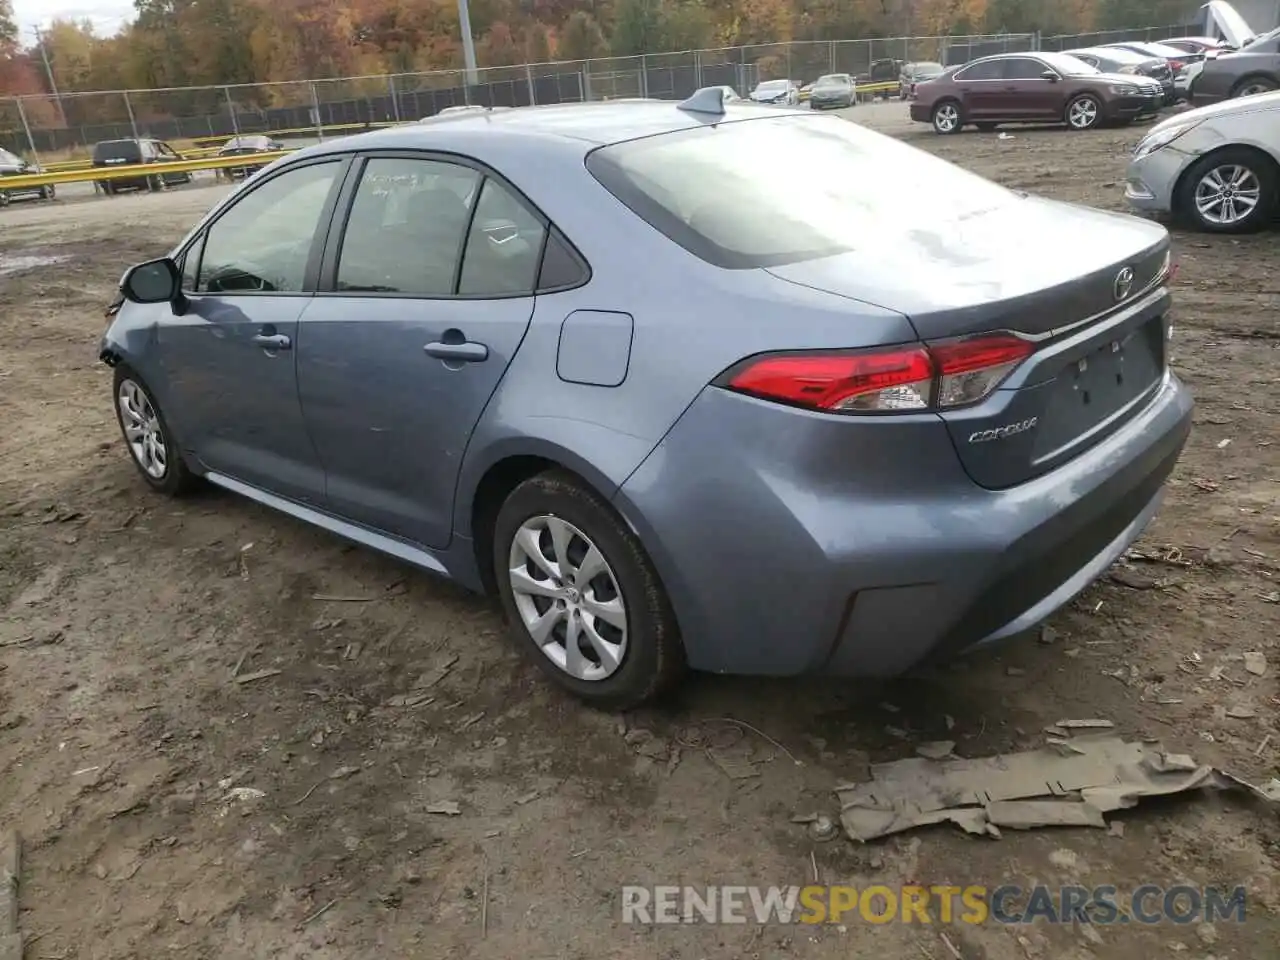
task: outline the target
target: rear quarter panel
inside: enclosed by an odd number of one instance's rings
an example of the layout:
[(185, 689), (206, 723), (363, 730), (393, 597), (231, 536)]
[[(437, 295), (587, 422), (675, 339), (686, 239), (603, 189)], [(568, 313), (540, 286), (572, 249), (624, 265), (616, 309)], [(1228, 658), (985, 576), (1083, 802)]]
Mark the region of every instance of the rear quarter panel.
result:
[[(605, 496), (610, 498), (648, 455), (704, 387), (729, 366), (747, 356), (771, 350), (860, 346), (914, 340), (912, 327), (903, 315), (842, 297), (781, 282), (761, 270), (724, 271), (699, 260), (632, 213), (585, 170), (580, 146), (576, 158), (520, 149), (517, 140), (509, 157), (492, 147), (483, 155), (527, 194), (579, 249), (592, 268), (589, 282), (575, 290), (539, 296), (526, 338), (476, 428), (464, 458), (454, 517), (455, 532), (468, 537), (476, 487), (492, 465), (512, 455), (544, 456), (579, 472)], [(564, 319), (576, 310), (622, 312), (633, 317), (633, 334), (625, 379), (615, 387), (565, 382), (557, 373), (557, 356)]]

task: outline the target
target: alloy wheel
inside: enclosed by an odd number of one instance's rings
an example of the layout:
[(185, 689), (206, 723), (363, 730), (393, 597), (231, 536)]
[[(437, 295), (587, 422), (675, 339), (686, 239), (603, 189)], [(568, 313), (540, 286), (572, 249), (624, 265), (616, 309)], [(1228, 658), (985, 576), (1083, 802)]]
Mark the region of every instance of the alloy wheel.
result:
[(940, 132), (949, 133), (955, 130), (959, 123), (959, 110), (954, 104), (946, 103), (937, 108), (934, 115), (934, 125)]
[(581, 529), (558, 517), (540, 514), (525, 521), (514, 536), (509, 553), (509, 576), (515, 606), (526, 630), (545, 656), (561, 670), (580, 681), (601, 681), (618, 671), (627, 652), (627, 607), (613, 571), (603, 553)]
[(1210, 169), (1196, 185), (1194, 200), (1198, 215), (1208, 223), (1220, 226), (1237, 225), (1252, 216), (1262, 197), (1262, 185), (1257, 175), (1250, 168), (1237, 164), (1227, 164)]
[(1097, 102), (1087, 97), (1083, 97), (1071, 103), (1068, 109), (1068, 122), (1074, 129), (1088, 129), (1094, 125), (1098, 117), (1098, 106)]
[(166, 443), (160, 421), (154, 405), (144, 390), (136, 381), (126, 378), (120, 382), (117, 397), (125, 439), (138, 466), (150, 477), (157, 481), (165, 479), (168, 469)]
[(1250, 96), (1271, 92), (1274, 88), (1265, 82), (1258, 81), (1246, 85), (1240, 90), (1239, 97)]

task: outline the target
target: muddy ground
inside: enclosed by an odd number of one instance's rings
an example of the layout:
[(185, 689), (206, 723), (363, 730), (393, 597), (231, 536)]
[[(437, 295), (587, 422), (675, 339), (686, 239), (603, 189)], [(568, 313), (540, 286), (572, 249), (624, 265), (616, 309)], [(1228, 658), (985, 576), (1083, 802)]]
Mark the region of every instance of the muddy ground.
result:
[[(911, 755), (913, 742), (949, 737), (967, 757), (1038, 744), (1043, 726), (1065, 717), (1108, 717), (1125, 737), (1148, 736), (1258, 782), (1277, 775), (1280, 553), (1279, 233), (1234, 240), (1179, 234), (1175, 365), (1197, 397), (1196, 429), (1141, 550), (1173, 558), (1097, 584), (1053, 620), (1048, 634), (891, 685), (696, 677), (672, 705), (619, 718), (591, 712), (551, 690), (506, 644), (495, 605), (230, 495), (211, 492), (177, 503), (147, 493), (116, 434), (107, 370), (95, 362), (103, 306), (127, 263), (162, 253), (219, 194), (211, 188), (55, 205), (15, 205), (0, 216), (0, 257), (47, 256), (66, 260), (0, 276), (0, 532), (0, 823), (26, 838), (20, 918), (31, 958), (578, 958), (882, 957), (943, 960), (1112, 957), (1268, 958), (1280, 942), (1280, 822), (1273, 813), (1221, 794), (1154, 802), (1119, 816), (1124, 834), (1070, 828), (976, 839), (944, 826), (866, 846), (811, 842), (792, 815), (835, 809), (832, 785), (866, 775), (867, 763)], [(632, 883), (805, 883), (816, 869), (823, 882), (962, 884), (1244, 884), (1249, 894), (1246, 924), (1023, 928), (907, 925), (634, 927), (621, 924), (620, 886)], [(944, 139), (902, 122), (900, 105), (856, 110), (856, 115), (1016, 188), (1119, 210), (1126, 153), (1140, 131), (972, 133)], [(745, 735), (758, 776), (731, 780), (703, 748)], [(1267, 655), (1265, 676), (1245, 672), (1245, 652)], [(748, 722), (780, 746), (718, 718)], [(249, 683), (232, 680), (270, 668), (281, 672)]]

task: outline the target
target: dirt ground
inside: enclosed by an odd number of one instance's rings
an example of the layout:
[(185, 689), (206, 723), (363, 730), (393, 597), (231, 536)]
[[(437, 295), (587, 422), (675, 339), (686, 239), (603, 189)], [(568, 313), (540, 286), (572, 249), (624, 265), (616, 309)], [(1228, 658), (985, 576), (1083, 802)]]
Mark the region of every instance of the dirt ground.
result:
[[(103, 308), (128, 263), (165, 252), (224, 187), (104, 200), (10, 207), (0, 226), (0, 414), (11, 427), (0, 439), (0, 827), (25, 837), (20, 919), (29, 958), (619, 958), (891, 957), (896, 959), (1274, 958), (1280, 942), (1280, 822), (1275, 813), (1219, 793), (1151, 802), (1118, 817), (1124, 833), (1066, 828), (978, 840), (945, 825), (869, 845), (812, 842), (792, 815), (836, 811), (833, 785), (866, 776), (868, 763), (911, 755), (915, 742), (951, 738), (966, 757), (1040, 744), (1044, 726), (1065, 717), (1107, 717), (1125, 737), (1148, 737), (1256, 782), (1279, 772), (1280, 408), (1280, 233), (1232, 240), (1177, 234), (1175, 365), (1198, 399), (1195, 431), (1141, 550), (1169, 558), (1096, 583), (1041, 636), (888, 685), (695, 677), (674, 704), (620, 718), (591, 712), (555, 692), (507, 646), (495, 605), (235, 497), (210, 491), (178, 504), (149, 495), (127, 457), (112, 416), (108, 369), (95, 362)], [(845, 926), (640, 926), (621, 923), (622, 884), (806, 884), (816, 871), (824, 882), (902, 884), (1211, 884), (1248, 889), (1245, 924), (1077, 927), (871, 925), (854, 917)], [(900, 104), (855, 110), (855, 115), (1015, 188), (1119, 210), (1126, 154), (1140, 131), (971, 133), (947, 139), (902, 122)], [(703, 748), (742, 735), (758, 775), (730, 780)], [(1245, 672), (1245, 652), (1267, 655), (1265, 676)]]

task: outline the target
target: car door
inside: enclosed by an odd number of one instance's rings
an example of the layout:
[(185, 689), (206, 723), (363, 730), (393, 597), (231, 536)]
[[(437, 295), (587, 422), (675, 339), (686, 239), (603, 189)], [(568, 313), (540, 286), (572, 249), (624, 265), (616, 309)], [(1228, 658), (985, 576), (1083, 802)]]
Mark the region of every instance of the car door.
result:
[(1001, 61), (997, 59), (976, 62), (962, 69), (953, 78), (960, 93), (965, 117), (968, 122), (986, 121), (1000, 116), (1002, 74)]
[(331, 513), (426, 547), (443, 547), (450, 541), (455, 484), (469, 437), (526, 332), (534, 307), (534, 289), (547, 225), (511, 186), (482, 167), (459, 159), (417, 154), (383, 154), (364, 157), (359, 175), (352, 177), (339, 209), (349, 210), (341, 235), (335, 228), (325, 256), (322, 289), (303, 314), (299, 339), (299, 389), (306, 423), (325, 467), (327, 501)]
[[(1044, 62), (1032, 57), (1010, 57), (1003, 60), (1003, 79), (1000, 106), (1002, 114), (1012, 120), (1052, 120), (1061, 118), (1062, 111), (1056, 106), (1060, 95), (1061, 80)], [(1045, 79), (1046, 72), (1054, 73), (1055, 80)]]
[(304, 424), (297, 391), (296, 350), (298, 320), (312, 295), (325, 235), (347, 163), (345, 157), (326, 157), (290, 167), (247, 189), (203, 228), (185, 251), (182, 262), (188, 305), (182, 316), (173, 316), (168, 306), (155, 332), (170, 394), (168, 402), (181, 418), (181, 442), (207, 469), (292, 500), (319, 505), (324, 493), (323, 471)]

